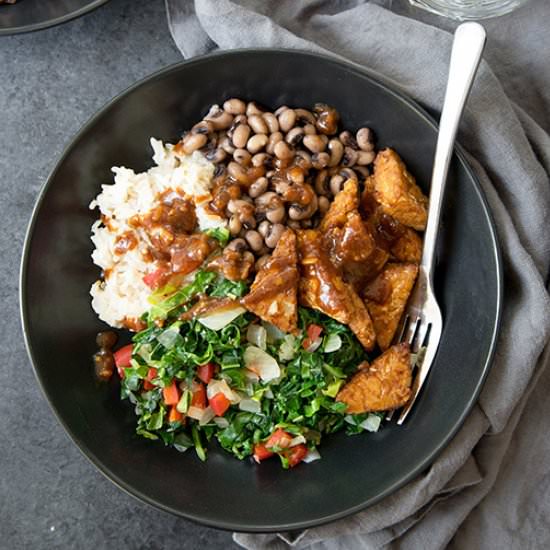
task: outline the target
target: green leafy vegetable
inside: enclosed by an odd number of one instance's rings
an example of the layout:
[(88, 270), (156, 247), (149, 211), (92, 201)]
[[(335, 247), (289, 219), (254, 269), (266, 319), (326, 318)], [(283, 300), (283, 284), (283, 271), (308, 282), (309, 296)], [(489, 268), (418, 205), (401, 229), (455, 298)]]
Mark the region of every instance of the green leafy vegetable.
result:
[(224, 279), (215, 285), (209, 295), (213, 297), (227, 297), (235, 299), (239, 298), (243, 296), (247, 293), (248, 289), (248, 285), (243, 281), (232, 281)]
[(219, 228), (214, 228), (206, 230), (206, 234), (211, 237), (215, 238), (219, 243), (221, 247), (225, 247), (229, 240), (230, 236), (230, 232), (228, 228), (224, 227), (217, 227)]
[[(347, 327), (314, 310), (299, 308), (300, 335), (269, 335), (265, 351), (278, 362), (282, 374), (276, 380), (265, 382), (245, 367), (244, 352), (248, 346), (247, 331), (251, 322), (257, 322), (257, 318), (249, 313), (242, 314), (217, 332), (194, 320), (180, 320), (180, 314), (188, 310), (199, 297), (229, 297), (236, 300), (246, 294), (248, 288), (245, 283), (226, 280), (211, 272), (199, 271), (190, 285), (177, 289), (165, 289), (157, 294), (150, 310), (143, 318), (147, 323), (147, 328), (133, 336), (134, 345), (131, 364), (126, 370), (121, 386), (121, 397), (130, 401), (134, 406), (138, 420), (136, 432), (147, 439), (160, 440), (182, 452), (193, 447), (201, 460), (206, 460), (208, 442), (214, 437), (223, 449), (242, 459), (253, 454), (255, 445), (266, 441), (278, 427), (295, 437), (303, 436), (311, 450), (318, 445), (323, 434), (345, 429), (350, 434), (377, 429), (383, 415), (346, 415), (346, 405), (334, 400), (348, 377), (368, 355)], [(255, 399), (259, 405), (259, 412), (240, 410), (237, 400), (231, 404), (221, 420), (200, 423), (188, 416), (184, 422), (168, 420), (173, 417), (163, 398), (163, 388), (172, 386), (175, 379), (180, 398), (175, 407), (180, 414), (187, 415), (194, 402), (194, 393), (198, 387), (197, 368), (208, 363), (217, 365), (215, 379), (226, 382), (239, 399)], [(307, 327), (313, 323), (322, 327), (323, 345), (313, 353), (302, 348)], [(148, 379), (150, 367), (157, 370), (154, 378)], [(152, 384), (153, 388), (145, 392), (144, 383)], [(281, 456), (284, 467), (289, 461)]]

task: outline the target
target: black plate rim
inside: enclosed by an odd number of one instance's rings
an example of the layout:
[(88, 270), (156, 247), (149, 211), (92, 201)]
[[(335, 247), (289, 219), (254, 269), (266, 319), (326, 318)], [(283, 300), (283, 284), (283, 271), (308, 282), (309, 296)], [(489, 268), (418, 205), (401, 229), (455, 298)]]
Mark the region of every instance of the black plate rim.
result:
[(251, 525), (230, 521), (205, 519), (198, 515), (176, 509), (152, 498), (126, 483), (107, 468), (88, 450), (78, 436), (72, 432), (59, 413), (46, 391), (33, 351), (28, 329), (28, 304), (25, 292), (30, 250), (34, 227), (41, 205), (61, 166), (81, 138), (113, 105), (144, 84), (189, 65), (206, 62), (213, 57), (228, 57), (244, 54), (276, 53), (281, 54), (300, 54), (343, 65), (349, 69), (360, 73), (404, 104), (437, 131), (439, 126), (435, 119), (414, 100), (386, 83), (380, 75), (357, 64), (332, 56), (304, 50), (277, 48), (243, 48), (226, 51), (218, 51), (172, 64), (141, 79), (118, 94), (106, 103), (73, 135), (40, 191), (31, 215), (24, 241), (20, 269), (19, 290), (21, 323), (25, 346), (37, 381), (54, 415), (80, 451), (107, 479), (127, 494), (158, 509), (209, 527), (238, 532), (262, 533), (297, 530), (314, 527), (341, 519), (363, 510), (395, 492), (417, 476), (430, 465), (449, 443), (461, 427), (475, 404), (490, 370), (495, 353), (502, 315), (504, 277), (501, 250), (493, 216), (478, 178), (469, 163), (464, 149), (456, 142), (454, 151), (471, 180), (476, 194), (482, 206), (488, 224), (495, 257), (496, 273), (497, 310), (488, 353), (475, 389), (459, 417), (446, 436), (426, 457), (397, 481), (377, 495), (345, 510), (312, 520), (273, 525), (268, 523)]
[(108, 2), (110, 0), (92, 0), (89, 4), (59, 17), (38, 22), (31, 24), (12, 27), (0, 28), (0, 36), (20, 34), (40, 30), (59, 25), (81, 16), (95, 9)]

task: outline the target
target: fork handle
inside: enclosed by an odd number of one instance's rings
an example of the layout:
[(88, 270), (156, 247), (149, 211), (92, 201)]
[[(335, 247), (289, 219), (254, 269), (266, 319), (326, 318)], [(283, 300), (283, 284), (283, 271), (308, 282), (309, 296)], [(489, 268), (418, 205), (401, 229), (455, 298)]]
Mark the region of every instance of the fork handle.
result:
[(424, 238), (424, 245), (421, 265), (427, 273), (432, 284), (434, 257), (440, 218), (441, 208), (450, 163), (452, 156), (456, 134), (465, 104), (473, 83), (474, 77), (481, 59), (486, 40), (486, 34), (484, 29), (479, 23), (467, 22), (457, 27), (453, 43), (446, 92), (441, 116), (432, 175), (430, 191), (427, 225)]

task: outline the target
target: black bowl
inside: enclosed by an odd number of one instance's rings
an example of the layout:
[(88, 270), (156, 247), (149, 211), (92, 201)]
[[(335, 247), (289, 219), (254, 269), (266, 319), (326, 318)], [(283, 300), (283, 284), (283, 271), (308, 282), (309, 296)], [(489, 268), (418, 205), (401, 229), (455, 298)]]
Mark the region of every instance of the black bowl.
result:
[(14, 34), (33, 31), (63, 23), (86, 13), (109, 1), (107, 0), (19, 0), (15, 5), (0, 5), (0, 35)]
[(135, 436), (135, 418), (129, 405), (118, 400), (118, 382), (100, 386), (94, 379), (91, 357), (95, 350), (94, 335), (103, 327), (91, 309), (88, 289), (99, 273), (91, 262), (90, 227), (96, 215), (86, 208), (103, 184), (112, 180), (111, 166), (124, 165), (140, 171), (151, 165), (149, 136), (175, 141), (183, 130), (201, 118), (208, 106), (232, 96), (255, 100), (271, 107), (281, 105), (308, 106), (321, 100), (338, 108), (346, 128), (355, 129), (366, 124), (374, 129), (380, 146), (395, 147), (425, 190), (430, 177), (437, 126), (416, 104), (377, 81), (363, 70), (328, 57), (294, 51), (248, 50), (227, 52), (196, 59), (168, 68), (141, 82), (111, 102), (82, 129), (62, 157), (41, 193), (28, 231), (21, 274), (22, 314), (27, 347), (39, 381), (58, 418), (84, 454), (112, 481), (130, 493), (165, 510), (208, 525), (242, 531), (268, 531), (301, 528), (334, 520), (373, 504), (422, 472), (451, 439), (475, 402), (489, 368), (494, 349), (501, 304), (501, 265), (494, 227), (479, 185), (459, 150), (453, 158), (439, 246), (436, 289), (445, 318), (441, 344), (426, 387), (404, 427), (389, 425), (377, 433), (351, 437), (341, 434), (325, 438), (320, 449), (323, 459), (290, 471), (283, 471), (276, 460), (258, 465), (238, 461), (213, 444), (206, 464), (199, 461), (193, 452), (183, 454)]

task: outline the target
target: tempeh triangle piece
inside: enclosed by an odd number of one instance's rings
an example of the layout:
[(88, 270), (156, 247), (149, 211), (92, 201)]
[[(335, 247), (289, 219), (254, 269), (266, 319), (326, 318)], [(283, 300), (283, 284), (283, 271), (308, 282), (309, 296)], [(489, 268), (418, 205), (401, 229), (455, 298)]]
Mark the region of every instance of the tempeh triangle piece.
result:
[(296, 333), (298, 329), (297, 295), (298, 287), (297, 247), (296, 236), (292, 229), (287, 229), (280, 238), (270, 258), (258, 272), (253, 283), (250, 291), (241, 301), (242, 305), (248, 310), (267, 322), (271, 323), (285, 333)]
[(410, 398), (411, 394), (412, 377), (410, 363), (410, 350), (408, 344), (402, 343), (393, 346), (373, 361), (371, 365), (360, 369), (344, 386), (336, 396), (336, 400), (347, 404), (347, 413), (354, 414), (391, 410), (405, 405)]
[(382, 273), (368, 285), (364, 292), (365, 302), (373, 322), (378, 344), (381, 349), (385, 350), (390, 346), (417, 276), (418, 268), (414, 263), (391, 263), (386, 265)]

